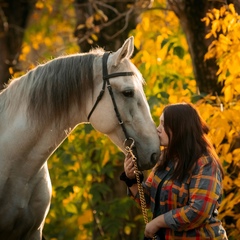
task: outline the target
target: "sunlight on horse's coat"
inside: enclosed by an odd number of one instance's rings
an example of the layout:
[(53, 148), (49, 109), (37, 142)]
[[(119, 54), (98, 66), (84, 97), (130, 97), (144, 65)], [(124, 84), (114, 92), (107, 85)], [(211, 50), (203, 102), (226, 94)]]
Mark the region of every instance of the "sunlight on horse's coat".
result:
[[(96, 101), (103, 84), (102, 73), (102, 58), (104, 51), (100, 48), (88, 53), (71, 55), (57, 58), (37, 67), (21, 77), (12, 81), (7, 88), (0, 93), (0, 212), (0, 239), (17, 240), (40, 240), (42, 236), (42, 230), (45, 218), (49, 210), (51, 194), (51, 184), (47, 166), (47, 161), (49, 157), (75, 127), (79, 124), (88, 122), (88, 115)], [(160, 153), (159, 148), (160, 144), (155, 125), (152, 120), (148, 104), (142, 87), (143, 81), (140, 73), (130, 60), (134, 48), (133, 37), (127, 39), (119, 50), (110, 54), (107, 67), (109, 74), (121, 72), (134, 72), (134, 76), (118, 76), (110, 80), (115, 100), (128, 135), (134, 139), (138, 158), (138, 165), (141, 170), (150, 169), (156, 162)], [(95, 129), (105, 134), (125, 153), (124, 145), (125, 135), (118, 122), (110, 94), (106, 91), (90, 117), (90, 122)]]

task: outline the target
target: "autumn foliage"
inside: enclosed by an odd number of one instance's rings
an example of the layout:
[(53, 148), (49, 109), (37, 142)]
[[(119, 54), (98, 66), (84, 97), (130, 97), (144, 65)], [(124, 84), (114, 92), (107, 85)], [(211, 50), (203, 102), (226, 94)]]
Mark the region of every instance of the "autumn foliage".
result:
[(240, 24), (239, 26), (240, 17), (235, 11), (234, 7), (231, 3), (228, 7), (223, 7), (219, 10), (214, 9), (203, 19), (207, 24), (211, 24), (211, 30), (206, 37), (214, 36), (214, 38), (205, 59), (215, 57), (219, 66), (218, 75), (218, 80), (223, 84), (223, 96), (218, 98), (218, 102), (220, 105), (220, 111), (215, 111), (216, 107), (212, 109), (212, 115), (208, 122), (212, 125), (211, 135), (219, 156), (226, 171), (226, 175), (223, 182), (224, 188), (224, 199), (219, 211), (221, 216), (228, 231), (229, 235), (233, 239), (239, 238), (240, 228), (240, 172), (239, 174), (240, 166), (240, 124), (239, 126), (240, 118), (240, 76), (239, 72), (240, 56), (240, 40), (238, 36), (240, 32)]

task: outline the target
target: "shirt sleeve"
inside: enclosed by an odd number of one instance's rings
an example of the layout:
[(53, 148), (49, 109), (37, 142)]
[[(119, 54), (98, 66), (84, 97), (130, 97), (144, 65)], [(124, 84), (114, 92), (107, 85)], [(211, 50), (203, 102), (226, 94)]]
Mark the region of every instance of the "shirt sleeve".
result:
[(197, 165), (194, 170), (190, 183), (189, 188), (189, 200), (187, 205), (183, 207), (172, 210), (164, 214), (165, 221), (169, 227), (176, 231), (185, 231), (196, 228), (198, 227), (211, 218), (215, 209), (219, 206), (218, 202), (221, 197), (222, 185), (221, 183), (222, 179), (220, 169), (218, 165), (214, 160), (210, 162), (206, 157), (199, 159)]

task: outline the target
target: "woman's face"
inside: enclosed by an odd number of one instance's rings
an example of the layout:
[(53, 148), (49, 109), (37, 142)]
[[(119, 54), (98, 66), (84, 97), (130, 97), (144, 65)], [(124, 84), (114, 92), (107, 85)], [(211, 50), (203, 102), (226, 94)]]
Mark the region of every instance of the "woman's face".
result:
[(163, 113), (160, 117), (160, 123), (158, 127), (157, 126), (157, 130), (160, 141), (161, 146), (165, 146), (164, 147), (168, 146), (169, 140), (169, 139), (165, 131), (164, 126), (164, 115)]

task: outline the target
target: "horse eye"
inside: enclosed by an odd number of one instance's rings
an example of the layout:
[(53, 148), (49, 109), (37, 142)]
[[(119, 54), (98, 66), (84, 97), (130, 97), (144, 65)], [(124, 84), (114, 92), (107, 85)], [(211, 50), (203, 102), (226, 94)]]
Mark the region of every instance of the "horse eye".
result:
[(129, 98), (134, 96), (134, 91), (132, 90), (126, 90), (122, 92), (125, 97), (129, 97)]

